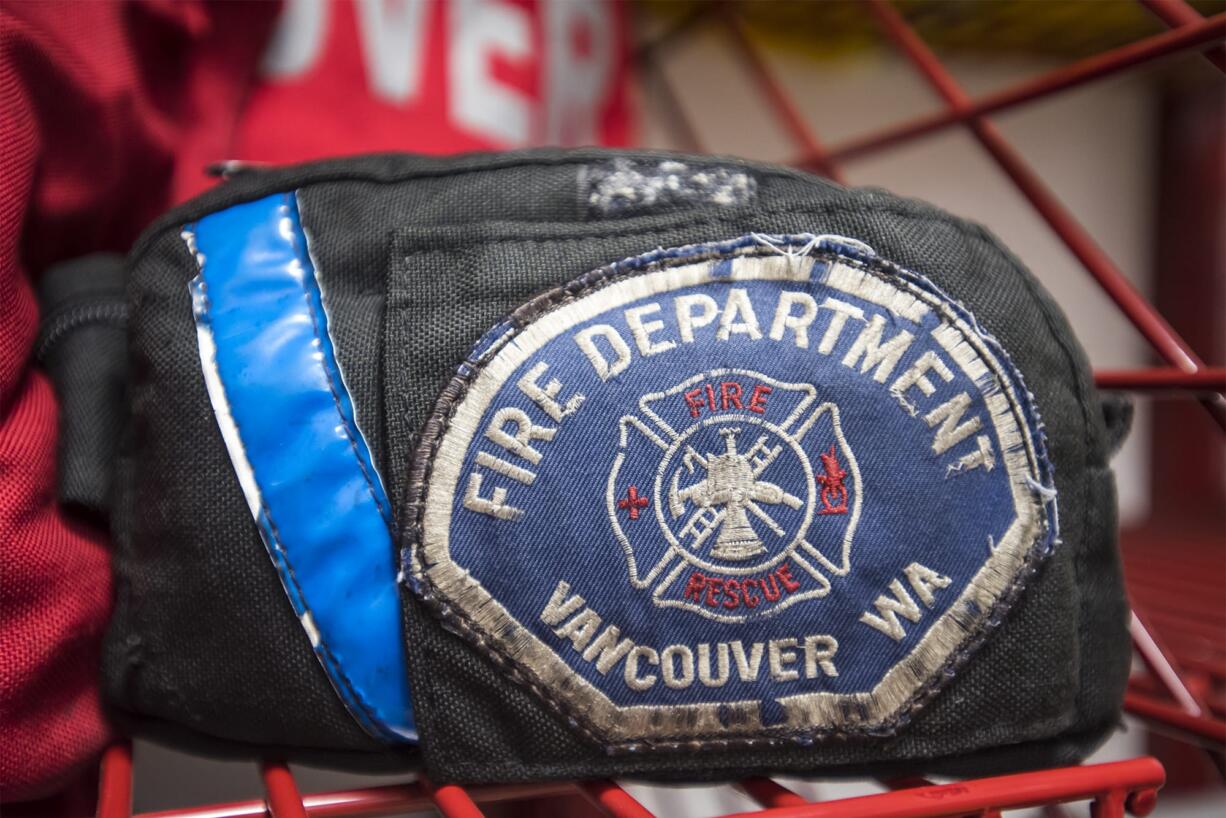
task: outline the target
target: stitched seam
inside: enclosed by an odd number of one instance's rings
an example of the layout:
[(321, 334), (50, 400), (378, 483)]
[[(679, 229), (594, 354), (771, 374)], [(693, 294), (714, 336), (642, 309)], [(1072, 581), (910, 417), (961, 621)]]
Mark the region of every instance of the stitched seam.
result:
[[(967, 223), (948, 215), (916, 213), (906, 208), (895, 205), (867, 205), (863, 203), (830, 202), (799, 208), (782, 206), (764, 207), (747, 212), (717, 212), (705, 211), (694, 214), (676, 213), (677, 216), (688, 216), (663, 224), (625, 226), (615, 221), (616, 230), (593, 230), (555, 237), (517, 237), (511, 231), (524, 225), (539, 226), (546, 223), (532, 221), (514, 222), (496, 222), (494, 226), (501, 227), (505, 224), (508, 232), (479, 237), (491, 243), (526, 244), (549, 244), (580, 241), (629, 235), (658, 234), (665, 231), (703, 224), (716, 224), (724, 222), (742, 223), (762, 218), (785, 216), (815, 217), (827, 214), (848, 212), (861, 213), (867, 210), (914, 220), (949, 225), (965, 236), (989, 245), (999, 253), (998, 245), (975, 232), (978, 225)], [(462, 248), (474, 240), (471, 232), (461, 234), (469, 225), (444, 224), (426, 228), (419, 232), (403, 228), (393, 230), (399, 240), (413, 238), (424, 233), (434, 242), (433, 246), (410, 252), (426, 252)], [(573, 222), (576, 226), (595, 227), (610, 222), (596, 223)], [(456, 235), (434, 236), (429, 234), (438, 231), (456, 231)]]
[[(385, 520), (389, 519), (390, 512), (380, 499), (364, 460), (361, 456), (356, 438), (350, 422), (343, 411), (340, 396), (334, 380), (332, 368), (324, 361), (323, 367), (328, 388), (338, 414), (342, 420), (341, 424), (363, 477), (371, 497)], [(324, 331), (304, 279), (302, 289), (310, 316), (315, 337), (321, 344)], [(298, 246), (297, 231), (291, 231), (291, 244), (300, 261), (305, 259), (305, 265), (309, 265), (314, 280), (314, 266), (304, 248)], [(292, 194), (285, 194), (286, 202), (291, 207), (296, 207), (291, 201)]]
[[(368, 721), (371, 728), (385, 737), (390, 737), (362, 695), (357, 691), (348, 675), (323, 636), (322, 632), (318, 630), (319, 636), (317, 653), (322, 653), (335, 675), (340, 679), (350, 695)], [(279, 562), (283, 564), (297, 597), (301, 600), (304, 614), (314, 617), (280, 537), (279, 531), (261, 492), (259, 499), (260, 509), (268, 524), (268, 529), (272, 536), (274, 547), (280, 558)]]
[[(1022, 281), (1028, 292), (1038, 305), (1051, 335), (1057, 342), (1067, 361), (1081, 412), (1083, 425), (1083, 441), (1084, 447), (1083, 472), (1088, 474), (1092, 444), (1087, 396), (1076, 363), (1077, 358), (1063, 334), (1057, 331), (1051, 307), (1037, 292), (1035, 283), (1009, 254), (1005, 254), (1010, 266)], [(1082, 633), (1081, 623), (1086, 621), (1086, 598), (1083, 592), (1081, 559), (1078, 551), (1072, 551), (1074, 584), (1079, 596), (1077, 608), (1079, 620), (1076, 633)], [(1081, 538), (1080, 549), (1084, 549), (1089, 523), (1089, 483), (1081, 485)], [(1081, 697), (1085, 688), (1081, 683), (1084, 667), (1078, 667), (1078, 693), (1073, 699), (1074, 721), (1081, 721)], [(1081, 663), (1081, 639), (1078, 637), (1078, 662)]]
[[(578, 169), (596, 162), (608, 161), (610, 154), (593, 152), (585, 154), (581, 152), (550, 159), (526, 156), (464, 167), (442, 166), (426, 169), (413, 169), (385, 174), (368, 171), (357, 173), (351, 169), (330, 169), (310, 168), (304, 175), (309, 178), (296, 179), (288, 173), (271, 185), (259, 185), (230, 202), (225, 200), (203, 210), (184, 205), (167, 213), (138, 239), (132, 257), (134, 263), (141, 259), (157, 236), (188, 221), (196, 221), (207, 213), (260, 199), (291, 186), (297, 189), (314, 185), (344, 183), (397, 184), (423, 179), (431, 179), (521, 168), (556, 168), (571, 165)], [(686, 158), (695, 163), (743, 168), (763, 178), (789, 179), (795, 181), (806, 181), (817, 187), (836, 188), (832, 183), (824, 183), (809, 174), (782, 166), (749, 162), (741, 158), (714, 155), (684, 156), (661, 151), (623, 151), (617, 156), (635, 159), (669, 159)]]
[[(986, 614), (978, 632), (967, 638), (929, 680), (914, 692), (891, 718), (872, 728), (829, 728), (753, 737), (698, 736), (684, 740), (641, 739), (609, 742), (567, 704), (562, 703), (528, 668), (520, 666), (480, 632), (469, 615), (442, 598), (426, 569), (412, 571), (420, 582), (419, 596), (515, 681), (531, 690), (546, 706), (584, 736), (611, 752), (638, 750), (645, 747), (662, 750), (725, 749), (772, 746), (807, 742), (819, 738), (884, 737), (894, 735), (929, 701), (994, 632), (1051, 549), (1043, 547), (1052, 533), (1045, 518), (1015, 577)], [(419, 446), (410, 472), (407, 492), (405, 538), (411, 537), (410, 550), (419, 547), (430, 476), (445, 433), (471, 383), (492, 356), (486, 355), (483, 361), (466, 361), (444, 390), (423, 432), (424, 446)], [(603, 267), (531, 300), (512, 314), (518, 329), (559, 307), (622, 278), (730, 255), (715, 250), (678, 257), (667, 257), (635, 266), (636, 258)], [(813, 258), (845, 262), (881, 278), (896, 278), (902, 268), (880, 259), (871, 264), (829, 252), (813, 254)], [(1027, 400), (1023, 383), (1020, 396), (1011, 404), (1021, 423), (1031, 426), (1024, 409), (1034, 414), (1035, 457), (1040, 464), (1047, 458), (1036, 409)]]
[[(378, 733), (386, 738), (390, 735), (373, 708), (351, 680), (333, 651), (324, 640), (322, 631), (317, 630), (320, 643), (334, 667), (334, 672), (341, 677), (356, 703)], [(372, 498), (386, 519), (387, 513), (379, 499), (358, 450), (356, 441), (341, 409), (341, 402), (329, 368), (325, 363), (323, 367), (328, 388), (351, 448)], [(314, 336), (318, 340), (322, 338), (321, 326), (304, 279), (302, 290), (311, 319)], [(306, 598), (298, 585), (293, 567), (277, 535), (278, 546), (305, 609), (307, 605)], [(314, 267), (304, 249), (298, 246), (297, 231), (291, 231), (290, 241), (293, 251), (300, 261), (305, 257), (314, 277)], [(275, 532), (275, 526), (271, 514), (264, 503), (263, 492), (260, 496), (261, 507)], [(291, 194), (285, 194), (284, 199), (287, 207), (296, 207)]]
[[(914, 220), (948, 225), (964, 235), (982, 242), (986, 240), (971, 229), (985, 230), (980, 226), (969, 223), (917, 201), (912, 201), (909, 208), (893, 203), (867, 202), (831, 202), (812, 203), (799, 209), (794, 206), (781, 205), (730, 210), (724, 219), (768, 217), (786, 215), (819, 215), (832, 212), (870, 212), (891, 214)], [(452, 173), (459, 175), (515, 167), (555, 167), (566, 162), (536, 162), (510, 165), (412, 175), (384, 180), (338, 175), (303, 181), (295, 185), (296, 190), (319, 184), (333, 184), (347, 182), (367, 182), (381, 184), (394, 184), (408, 182), (418, 178), (436, 178)], [(139, 264), (155, 242), (156, 238), (182, 224), (185, 216), (173, 212), (164, 217), (168, 222), (142, 238), (132, 252), (131, 262), (132, 268)], [(201, 215), (258, 200), (276, 191), (277, 185), (271, 190), (263, 187), (245, 194), (237, 199), (206, 210)], [(781, 168), (770, 168), (766, 170), (755, 169), (760, 175), (793, 180), (812, 182), (815, 190), (820, 189), (818, 182), (805, 174), (790, 172)], [(438, 228), (459, 230), (474, 223), (435, 225)], [(526, 220), (520, 224), (531, 225), (544, 225), (550, 222)], [(447, 246), (462, 243), (464, 238), (457, 236)], [(684, 226), (687, 222), (680, 220), (667, 227)], [(993, 241), (986, 241), (999, 253), (1001, 248)], [(574, 220), (575, 225), (600, 224)], [(700, 214), (707, 218), (719, 215), (708, 212)], [(588, 163), (569, 159), (575, 166)], [(640, 226), (635, 232), (646, 232)], [(591, 237), (609, 234), (595, 233)], [(915, 212), (916, 207), (926, 212)], [(546, 239), (524, 241), (551, 241)]]
[[(505, 245), (524, 244), (528, 245), (588, 243), (594, 239), (623, 237), (633, 235), (641, 236), (648, 232), (658, 234), (666, 230), (706, 225), (714, 226), (724, 221), (744, 221), (731, 215), (726, 220), (710, 213), (684, 220), (646, 232), (640, 227), (623, 227), (613, 230), (556, 237), (517, 237), (499, 234), (491, 237), (479, 237), (490, 244)], [(422, 247), (400, 252), (405, 259), (426, 254), (442, 252), (467, 251), (471, 249), (472, 235), (464, 236), (449, 236), (429, 247)], [(396, 243), (401, 243), (416, 236), (398, 231), (395, 236)]]
[[(531, 762), (507, 761), (460, 761), (453, 769), (469, 770), (468, 776), (482, 777), (490, 772), (506, 772), (521, 778), (525, 770), (541, 772), (560, 770), (555, 777), (591, 777), (591, 759), (556, 758), (548, 760)], [(764, 763), (753, 763), (747, 766), (742, 762), (722, 759), (713, 764), (721, 770), (730, 769), (735, 771), (736, 778), (743, 779), (758, 769), (762, 775), (778, 775), (781, 770), (812, 772), (814, 764), (810, 760)], [(856, 778), (863, 778), (867, 769), (879, 768), (886, 772), (896, 772), (897, 765), (915, 761), (906, 757), (873, 761), (834, 763), (831, 767), (856, 770)], [(921, 760), (938, 762), (965, 759), (979, 751), (999, 749), (998, 740), (996, 744)], [(1069, 743), (1100, 736), (1104, 723), (1096, 727), (1065, 735)], [(633, 771), (615, 770), (608, 774), (613, 777), (635, 776), (643, 773), (658, 774), (660, 770), (639, 770)], [(1012, 747), (1043, 748), (1048, 739), (1030, 739)]]
[[(529, 244), (587, 243), (596, 238), (610, 238), (644, 235), (644, 230), (637, 228), (621, 228), (613, 231), (581, 235), (561, 237), (556, 239), (544, 238), (497, 238), (490, 241), (499, 244)], [(495, 322), (495, 326), (509, 320), (518, 328), (521, 324), (514, 318), (518, 313), (541, 298), (563, 288), (573, 289), (577, 282), (600, 276), (607, 268), (602, 266), (561, 287), (555, 285), (541, 291)], [(446, 245), (402, 251), (400, 255), (406, 263), (421, 256), (444, 252), (470, 252), (462, 237), (456, 237), (453, 242), (450, 238)], [(722, 226), (724, 222), (739, 220), (734, 216), (722, 218), (714, 214), (702, 214), (701, 216), (671, 224), (666, 229)], [(392, 304), (389, 297), (388, 308), (400, 310), (405, 308), (400, 304)], [(608, 267), (613, 267), (634, 260), (625, 259)], [(396, 239), (398, 243), (406, 238), (402, 233)], [(694, 256), (686, 260), (695, 261), (700, 257)], [(655, 230), (652, 235), (658, 235), (661, 231)], [(609, 278), (607, 284), (617, 279)], [(593, 286), (604, 286), (598, 282)], [(627, 270), (629, 275), (635, 270)]]

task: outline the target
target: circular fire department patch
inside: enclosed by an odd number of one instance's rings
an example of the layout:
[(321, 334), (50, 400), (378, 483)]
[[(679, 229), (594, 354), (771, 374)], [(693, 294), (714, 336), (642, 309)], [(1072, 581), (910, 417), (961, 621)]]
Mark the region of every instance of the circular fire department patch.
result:
[(720, 244), (663, 250), (609, 267), (531, 302), (485, 336), (448, 387), (423, 436), (410, 480), (408, 584), (489, 656), (590, 735), (611, 748), (761, 738), (810, 740), (832, 734), (890, 734), (947, 681), (1015, 598), (1029, 567), (1049, 551), (1056, 538), (1056, 500), (1036, 410), (1008, 356), (967, 311), (922, 277), (884, 261), (856, 241), (828, 237), (755, 235)]

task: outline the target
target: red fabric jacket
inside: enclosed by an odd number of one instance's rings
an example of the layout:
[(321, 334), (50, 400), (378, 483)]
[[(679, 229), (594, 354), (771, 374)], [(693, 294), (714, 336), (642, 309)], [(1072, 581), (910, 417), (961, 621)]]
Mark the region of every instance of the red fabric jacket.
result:
[(211, 184), (202, 167), (228, 158), (282, 162), (373, 150), (448, 151), (513, 147), (533, 143), (624, 143), (629, 129), (622, 12), (610, 1), (544, 3), (512, 0), (461, 0), (445, 5), (419, 0), (367, 0), (354, 4), (289, 0), (282, 11), (270, 3), (145, 1), (136, 3), (23, 2), (0, 5), (0, 747), (0, 797), (7, 801), (35, 798), (62, 787), (91, 763), (109, 736), (97, 693), (99, 644), (110, 606), (109, 555), (105, 532), (66, 515), (55, 499), (56, 400), (50, 383), (31, 361), (39, 317), (31, 283), (51, 264), (88, 253), (127, 250), (141, 229), (164, 209)]

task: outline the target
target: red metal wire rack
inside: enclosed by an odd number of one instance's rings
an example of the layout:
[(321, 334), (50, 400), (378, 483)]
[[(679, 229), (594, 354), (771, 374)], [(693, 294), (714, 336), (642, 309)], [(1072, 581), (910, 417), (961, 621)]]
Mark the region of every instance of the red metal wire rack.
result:
[[(945, 104), (941, 110), (830, 146), (823, 143), (772, 70), (733, 4), (700, 4), (634, 55), (641, 73), (656, 79), (656, 96), (683, 146), (701, 152), (704, 146), (657, 62), (658, 50), (706, 24), (725, 25), (739, 59), (797, 148), (793, 164), (841, 181), (843, 164), (956, 126), (967, 129), (1158, 355), (1162, 367), (1095, 372), (1098, 387), (1168, 397), (1192, 397), (1203, 405), (1219, 429), (1226, 432), (1226, 368), (1207, 366), (1157, 309), (1139, 292), (987, 117), (1162, 58), (1194, 51), (1226, 73), (1226, 13), (1206, 18), (1182, 0), (1137, 0), (1169, 29), (977, 98), (968, 94), (899, 10), (884, 0), (862, 0), (885, 39), (901, 53)], [(1126, 710), (1153, 728), (1194, 741), (1219, 758), (1226, 741), (1226, 614), (1220, 606), (1226, 558), (1220, 539), (1199, 549), (1177, 549), (1151, 538), (1128, 552), (1134, 647), (1144, 670), (1133, 678), (1125, 702)], [(1089, 800), (1095, 818), (1150, 814), (1166, 775), (1156, 759), (1144, 757), (1127, 761), (1073, 767), (939, 785), (922, 780), (883, 782), (886, 792), (813, 804), (774, 781), (751, 778), (736, 785), (761, 807), (760, 818), (994, 816), (1002, 810), (1041, 805), (1058, 816), (1061, 804)], [(539, 799), (580, 795), (596, 813), (622, 818), (648, 818), (652, 814), (616, 783), (605, 781), (469, 788), (433, 785), (424, 778), (400, 785), (302, 795), (287, 765), (269, 760), (261, 768), (265, 799), (146, 814), (141, 818), (272, 816), (276, 818), (391, 815), (433, 807), (449, 818), (478, 818), (482, 806), (499, 802), (540, 803)], [(110, 747), (103, 758), (97, 815), (101, 818), (131, 818), (133, 771), (130, 744), (123, 742)], [(1200, 590), (1209, 601), (1206, 615), (1189, 616), (1187, 600)], [(1146, 570), (1160, 560), (1163, 570)]]
[[(1090, 800), (1095, 818), (1123, 818), (1126, 812), (1140, 817), (1151, 813), (1166, 775), (1157, 760), (1146, 757), (1126, 761), (1072, 767), (937, 785), (922, 779), (882, 782), (887, 791), (878, 794), (813, 803), (770, 779), (748, 779), (736, 785), (763, 809), (724, 817), (729, 818), (931, 818), (938, 816), (999, 816), (999, 811)], [(136, 818), (304, 818), (375, 818), (434, 808), (447, 818), (483, 818), (482, 805), (511, 801), (523, 803), (545, 798), (579, 795), (600, 814), (616, 818), (654, 818), (653, 814), (617, 783), (610, 780), (464, 788), (452, 785), (435, 787), (424, 778), (398, 785), (301, 795), (287, 766), (265, 761), (260, 770), (266, 798), (144, 814)], [(108, 749), (103, 758), (98, 818), (129, 818), (133, 769), (130, 746), (123, 742)]]

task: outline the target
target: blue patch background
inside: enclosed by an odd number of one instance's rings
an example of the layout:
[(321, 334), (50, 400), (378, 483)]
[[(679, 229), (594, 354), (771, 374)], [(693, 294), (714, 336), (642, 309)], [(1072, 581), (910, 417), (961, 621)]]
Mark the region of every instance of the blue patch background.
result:
[[(449, 542), (452, 559), (468, 572), (525, 627), (618, 705), (720, 702), (820, 691), (867, 692), (916, 645), (989, 557), (988, 536), (999, 542), (1015, 515), (1001, 451), (979, 391), (928, 334), (940, 321), (931, 312), (920, 327), (873, 304), (815, 282), (736, 281), (706, 283), (626, 303), (556, 337), (510, 375), (478, 424), (457, 484)], [(668, 389), (694, 374), (721, 368), (752, 370), (787, 383), (813, 383), (818, 400), (838, 403), (845, 435), (862, 473), (862, 513), (851, 551), (851, 571), (844, 578), (825, 571), (833, 588), (827, 597), (799, 602), (768, 619), (737, 623), (718, 623), (690, 611), (656, 607), (650, 590), (631, 587), (625, 555), (606, 514), (605, 488), (618, 446), (620, 417), (639, 412), (640, 396)], [(697, 681), (682, 691), (657, 683), (647, 692), (632, 691), (624, 684), (621, 662), (604, 677), (538, 617), (561, 579), (609, 624), (620, 626), (623, 636), (654, 648), (742, 640), (747, 650), (755, 641), (829, 633), (838, 640), (837, 677), (774, 683), (765, 655), (756, 682), (742, 682), (734, 667), (725, 686), (710, 689)], [(807, 290), (820, 305), (829, 295), (886, 318), (885, 340), (906, 328), (916, 336), (884, 385), (840, 363), (863, 324), (850, 320), (830, 356), (815, 351), (830, 314), (822, 310), (809, 329), (810, 349), (796, 348), (790, 329), (781, 342), (766, 337), (781, 290)], [(627, 308), (657, 301), (662, 310), (645, 318), (666, 323), (652, 340), (678, 340), (677, 348), (645, 359), (637, 351), (625, 373), (602, 383), (572, 337), (595, 322), (612, 324), (633, 345), (622, 314)], [(894, 578), (906, 583), (902, 570), (914, 560), (953, 579), (916, 625), (901, 619), (908, 635), (899, 642), (857, 620)], [(688, 292), (705, 292), (722, 305), (731, 286), (747, 289), (764, 337), (756, 342), (741, 334), (716, 342), (717, 322), (695, 330), (695, 344), (680, 343), (672, 308), (673, 299)], [(921, 418), (924, 414), (965, 389), (974, 399), (964, 419), (978, 415), (992, 440), (997, 466), (946, 478), (946, 468), (973, 447), (974, 434), (939, 457), (930, 451), (934, 432)], [(463, 508), (463, 492), (479, 449), (533, 470), (539, 476), (531, 488), (489, 472), (481, 493), (488, 498), (494, 484), (508, 488), (507, 502), (527, 512), (518, 522), (504, 521)], [(553, 441), (533, 441), (544, 458), (536, 467), (510, 455), (483, 435), (494, 411), (507, 405), (523, 409), (536, 422), (560, 427)], [(556, 378), (563, 383), (562, 400), (582, 391), (587, 399), (577, 413), (556, 425), (515, 386), (518, 379), (539, 360), (550, 364), (540, 383)], [(930, 374), (937, 391), (929, 398), (913, 388), (906, 393), (921, 417), (910, 417), (888, 391), (889, 384), (926, 350), (934, 348), (955, 374), (949, 384)], [(659, 670), (642, 664), (639, 672)]]

